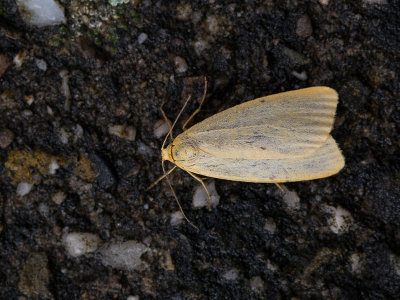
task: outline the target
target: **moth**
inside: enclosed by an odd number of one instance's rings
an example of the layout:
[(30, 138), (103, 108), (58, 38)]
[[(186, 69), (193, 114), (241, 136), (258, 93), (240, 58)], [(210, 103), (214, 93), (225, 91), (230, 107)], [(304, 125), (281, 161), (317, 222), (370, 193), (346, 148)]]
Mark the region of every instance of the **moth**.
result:
[[(163, 175), (148, 188), (147, 191), (165, 177), (184, 217), (193, 227), (197, 228), (185, 215), (170, 181), (167, 176), (177, 167), (183, 169), (200, 182), (203, 186), (209, 198), (209, 207), (211, 207), (211, 198), (206, 186), (199, 175), (227, 180), (260, 183), (274, 183), (281, 189), (279, 183), (309, 180), (327, 177), (338, 173), (344, 166), (345, 162), (342, 154), (334, 139), (330, 134), (333, 126), (338, 100), (338, 94), (333, 88), (320, 86), (285, 92), (263, 97), (240, 104), (216, 114), (193, 126), (179, 135), (166, 147), (167, 134), (161, 147)], [(185, 124), (184, 128), (200, 109), (204, 101), (207, 87), (206, 79), (203, 97), (200, 106)], [(166, 173), (164, 164), (165, 160), (172, 162), (175, 166)], [(190, 98), (190, 96), (170, 129), (169, 135), (172, 139), (172, 130)], [(167, 119), (162, 109), (163, 116)]]
[(309, 180), (327, 177), (338, 173), (344, 166), (344, 158), (339, 148), (330, 133), (332, 129), (338, 100), (338, 95), (336, 91), (328, 87), (312, 87), (263, 97), (243, 103), (216, 114), (193, 126), (176, 137), (166, 148), (162, 147), (162, 161), (169, 161), (199, 179), (195, 174), (227, 180), (263, 183), (280, 183)]

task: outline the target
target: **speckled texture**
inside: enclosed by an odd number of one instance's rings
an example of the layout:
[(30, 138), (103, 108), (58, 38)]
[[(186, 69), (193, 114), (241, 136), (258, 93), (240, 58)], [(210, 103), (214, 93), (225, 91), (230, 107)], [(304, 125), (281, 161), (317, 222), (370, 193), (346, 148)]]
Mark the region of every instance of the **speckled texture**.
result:
[[(0, 299), (13, 299), (38, 295), (38, 299), (126, 299), (132, 295), (142, 299), (307, 299), (395, 299), (400, 293), (400, 101), (399, 73), (400, 67), (400, 7), (397, 1), (373, 4), (367, 1), (311, 1), (239, 1), (227, 5), (225, 1), (133, 1), (113, 7), (106, 1), (61, 1), (67, 20), (66, 25), (38, 29), (24, 24), (13, 0), (2, 0), (0, 4), (0, 55), (9, 63), (18, 55), (17, 63), (6, 66), (0, 80), (0, 132), (13, 132), (13, 137), (0, 150)], [(195, 123), (224, 109), (254, 98), (303, 87), (325, 85), (337, 90), (340, 98), (333, 134), (346, 158), (346, 167), (337, 175), (326, 179), (287, 184), (282, 193), (273, 185), (214, 180), (221, 201), (215, 209), (192, 209), (191, 204), (197, 182), (184, 172), (174, 171), (171, 178), (184, 210), (190, 220), (200, 228), (198, 232), (186, 222), (170, 222), (178, 208), (165, 181), (146, 193), (145, 188), (161, 175), (160, 139), (154, 136), (155, 125), (162, 117), (159, 109), (164, 99), (166, 114), (173, 120), (189, 93), (194, 95), (178, 126), (195, 110), (201, 97), (204, 74), (210, 79), (207, 100)], [(141, 269), (102, 264), (101, 249), (78, 257), (70, 257), (62, 243), (63, 235), (71, 232), (96, 234), (105, 245), (141, 245)], [(46, 158), (61, 157), (69, 163), (60, 164), (54, 175), (46, 171), (48, 159), (36, 160), (29, 171), (34, 185), (27, 196), (16, 196), (17, 181), (5, 166), (11, 152), (25, 153), (29, 161), (38, 152)], [(136, 135), (130, 139), (109, 133), (114, 124), (136, 129)], [(68, 77), (69, 99), (64, 96), (60, 72)], [(306, 31), (298, 27), (300, 18), (308, 16)], [(65, 194), (64, 201), (52, 201), (52, 194)], [(30, 281), (36, 265), (43, 275)], [(37, 59), (45, 61), (47, 69), (37, 67)]]

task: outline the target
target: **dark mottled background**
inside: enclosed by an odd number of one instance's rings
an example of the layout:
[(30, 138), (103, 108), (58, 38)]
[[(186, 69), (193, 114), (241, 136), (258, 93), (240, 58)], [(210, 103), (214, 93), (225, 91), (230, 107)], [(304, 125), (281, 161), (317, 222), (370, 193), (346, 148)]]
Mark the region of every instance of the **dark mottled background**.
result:
[[(59, 26), (37, 27), (25, 24), (13, 0), (1, 0), (0, 16), (0, 299), (391, 299), (400, 295), (400, 173), (399, 149), (400, 115), (400, 3), (391, 0), (323, 1), (212, 1), (132, 1), (112, 7), (107, 1), (61, 1), (67, 22)], [(287, 184), (284, 194), (271, 184), (254, 184), (214, 180), (220, 202), (213, 210), (193, 208), (192, 201), (199, 184), (183, 171), (177, 171), (171, 176), (183, 209), (198, 231), (179, 218), (178, 208), (165, 181), (146, 193), (145, 188), (161, 175), (160, 150), (165, 125), (159, 108), (163, 100), (168, 118), (174, 119), (188, 94), (195, 95), (182, 119), (186, 119), (196, 108), (203, 89), (203, 76), (207, 76), (209, 83), (207, 102), (195, 121), (247, 100), (283, 91), (318, 85), (330, 86), (338, 91), (340, 98), (333, 134), (346, 157), (346, 166), (339, 174), (325, 179)], [(87, 237), (85, 253), (71, 254), (66, 240), (73, 235)], [(24, 187), (32, 190), (23, 196)]]

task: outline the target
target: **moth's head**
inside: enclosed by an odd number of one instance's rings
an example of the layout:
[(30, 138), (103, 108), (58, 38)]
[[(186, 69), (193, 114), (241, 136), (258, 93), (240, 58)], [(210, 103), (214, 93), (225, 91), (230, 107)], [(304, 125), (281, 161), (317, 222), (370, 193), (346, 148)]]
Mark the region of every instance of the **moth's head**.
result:
[(173, 161), (177, 162), (182, 161), (188, 161), (193, 159), (197, 156), (198, 150), (196, 146), (192, 143), (183, 139), (176, 138), (173, 143), (169, 147), (171, 146), (170, 151), (170, 156), (172, 156)]
[(162, 149), (162, 161), (168, 160), (169, 161), (174, 162), (174, 160), (172, 156), (171, 157), (171, 152), (172, 144), (169, 145), (165, 148)]

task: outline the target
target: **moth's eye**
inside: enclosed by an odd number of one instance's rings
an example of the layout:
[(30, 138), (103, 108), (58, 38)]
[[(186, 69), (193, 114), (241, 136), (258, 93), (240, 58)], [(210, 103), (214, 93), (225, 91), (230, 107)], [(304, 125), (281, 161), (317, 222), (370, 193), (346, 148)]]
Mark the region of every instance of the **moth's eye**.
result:
[(197, 150), (195, 146), (188, 144), (190, 143), (181, 143), (173, 146), (173, 150), (172, 152), (174, 160), (179, 161), (189, 160), (194, 158), (197, 154)]

